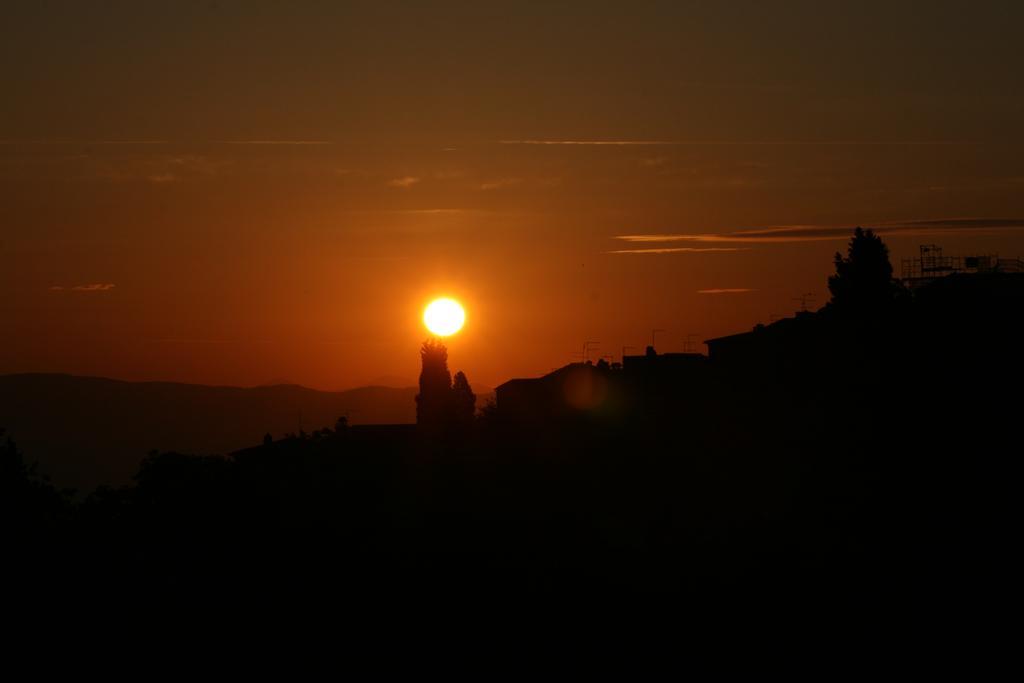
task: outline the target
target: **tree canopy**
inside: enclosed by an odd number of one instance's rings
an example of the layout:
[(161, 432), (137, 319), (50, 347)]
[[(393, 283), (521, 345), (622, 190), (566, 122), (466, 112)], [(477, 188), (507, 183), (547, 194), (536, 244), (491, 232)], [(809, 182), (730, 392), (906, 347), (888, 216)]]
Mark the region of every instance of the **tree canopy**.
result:
[(473, 421), (475, 413), (476, 397), (471, 387), (465, 374), (460, 370), (455, 376), (452, 389), (453, 417), (456, 422), (460, 424), (465, 424)]
[(831, 295), (831, 305), (846, 313), (865, 314), (882, 311), (895, 301), (902, 287), (893, 278), (893, 269), (889, 259), (888, 248), (872, 230), (857, 227), (848, 244), (846, 257), (837, 251), (834, 258), (835, 274), (829, 277), (828, 284)]
[(416, 398), (418, 424), (438, 424), (446, 422), (450, 413), (452, 380), (447, 361), (447, 348), (435, 339), (429, 339), (423, 343), (420, 351), (422, 366), (419, 382), (420, 391)]

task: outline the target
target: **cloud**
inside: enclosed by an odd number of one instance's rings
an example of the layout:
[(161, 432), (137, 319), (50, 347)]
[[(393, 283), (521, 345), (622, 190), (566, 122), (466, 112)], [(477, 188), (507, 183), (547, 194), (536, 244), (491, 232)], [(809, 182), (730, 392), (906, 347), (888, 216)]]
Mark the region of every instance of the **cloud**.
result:
[(86, 284), (67, 287), (57, 285), (49, 287), (50, 291), (64, 291), (87, 292), (102, 292), (111, 290), (115, 288), (115, 285), (111, 283), (92, 283), (90, 284)]
[(334, 142), (325, 140), (219, 140), (216, 144), (237, 145), (255, 145), (278, 146), (305, 146), (330, 145)]
[(681, 253), (731, 252), (742, 251), (748, 250), (746, 248), (732, 247), (708, 247), (704, 248), (690, 247), (676, 247), (672, 248), (652, 248), (632, 249), (614, 250), (605, 252), (611, 254), (658, 254)]
[(170, 145), (178, 144), (249, 145), (282, 146), (313, 146), (334, 145), (334, 141), (326, 140), (276, 140), (270, 139), (248, 140), (215, 140), (211, 141), (195, 140), (188, 142), (164, 140), (158, 139), (114, 140), (37, 139), (20, 140), (16, 139), (0, 139), (0, 146), (147, 146)]
[(252, 339), (236, 339), (198, 338), (153, 338), (144, 340), (151, 343), (166, 344), (202, 345), (257, 344), (273, 344), (274, 342), (270, 340)]
[(158, 185), (211, 178), (222, 175), (225, 170), (231, 167), (233, 162), (227, 159), (194, 154), (156, 154), (113, 158), (100, 158), (86, 167), (87, 177), (116, 182), (131, 182), (144, 181)]
[(170, 141), (164, 140), (77, 140), (56, 139), (52, 140), (0, 140), (0, 145), (9, 146), (29, 145), (36, 146), (85, 145), (89, 146), (108, 145), (164, 145), (171, 144)]
[(489, 210), (474, 208), (450, 207), (436, 207), (432, 208), (410, 208), (406, 209), (386, 208), (358, 209), (354, 208), (350, 209), (342, 209), (342, 213), (359, 215), (366, 214), (400, 214), (423, 215), (443, 215), (448, 214), (452, 215), (467, 214), (490, 214), (495, 212)]
[(83, 144), (96, 145), (109, 145), (113, 146), (122, 145), (132, 146), (137, 145), (143, 146), (156, 145), (167, 145), (172, 143), (167, 140), (160, 140), (154, 139), (152, 140), (105, 140), (89, 141)]
[(480, 185), (480, 190), (487, 191), (509, 187), (515, 186), (520, 184), (524, 181), (520, 178), (503, 178), (485, 182)]
[(108, 283), (95, 283), (91, 284), (80, 285), (72, 287), (72, 291), (92, 292), (103, 291), (108, 291), (114, 289), (116, 284)]
[(389, 187), (404, 188), (402, 189), (409, 188), (421, 182), (421, 178), (410, 176), (403, 177), (391, 180), (387, 183)]
[(676, 84), (678, 87), (723, 90), (746, 90), (780, 92), (790, 92), (800, 89), (793, 84), (781, 83), (728, 82), (686, 81), (681, 81)]
[(985, 229), (1024, 229), (1024, 218), (955, 218), (953, 219), (921, 220), (898, 223), (881, 224), (875, 230), (898, 229), (929, 229), (942, 230)]
[(892, 146), (955, 146), (967, 144), (959, 141), (929, 140), (895, 140), (891, 141), (877, 140), (744, 140), (575, 140), (556, 140), (524, 139), (522, 140), (499, 140), (498, 143), (504, 145), (565, 146), (686, 146), (694, 147), (707, 146), (753, 147), (806, 146), (810, 147), (825, 146), (877, 146), (883, 147)]
[[(849, 239), (854, 226), (816, 225), (790, 225), (740, 230), (721, 233), (690, 233), (634, 234), (614, 236), (619, 240), (634, 243), (667, 243), (676, 242), (699, 243), (776, 243), (820, 241)], [(922, 236), (961, 233), (1012, 230), (1024, 230), (1024, 218), (955, 218), (951, 219), (921, 220), (863, 225), (881, 235), (896, 236)]]
[(736, 294), (753, 292), (757, 290), (746, 288), (718, 288), (716, 289), (705, 289), (697, 290), (697, 294), (707, 294), (711, 295), (720, 294)]
[(552, 146), (655, 146), (676, 145), (681, 143), (666, 141), (622, 140), (534, 140), (501, 140), (499, 144), (508, 145), (529, 145)]

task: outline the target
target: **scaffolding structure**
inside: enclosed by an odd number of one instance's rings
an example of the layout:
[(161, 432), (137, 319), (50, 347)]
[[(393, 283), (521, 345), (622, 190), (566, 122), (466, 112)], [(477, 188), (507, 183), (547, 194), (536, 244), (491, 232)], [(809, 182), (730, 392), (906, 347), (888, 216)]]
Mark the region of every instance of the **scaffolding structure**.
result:
[(915, 258), (906, 258), (902, 259), (901, 279), (905, 285), (911, 288), (917, 287), (954, 273), (1008, 272), (1017, 273), (1024, 273), (1024, 260), (1017, 258), (1009, 259), (1000, 257), (996, 254), (981, 254), (966, 256), (945, 256), (941, 247), (934, 244), (921, 244), (919, 248), (919, 255)]

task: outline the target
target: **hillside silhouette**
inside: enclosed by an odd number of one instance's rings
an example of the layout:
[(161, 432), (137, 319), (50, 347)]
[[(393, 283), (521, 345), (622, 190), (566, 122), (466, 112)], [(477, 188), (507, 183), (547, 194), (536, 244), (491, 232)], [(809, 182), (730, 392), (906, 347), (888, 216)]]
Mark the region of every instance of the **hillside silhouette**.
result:
[(829, 305), (708, 343), (708, 355), (643, 353), (614, 364), (575, 363), (542, 377), (513, 380), (497, 388), (496, 401), (468, 420), (472, 384), (462, 372), (453, 384), (442, 343), (424, 343), (420, 384), (418, 424), (355, 426), (335, 415), (307, 433), (251, 439), (249, 447), (219, 454), (151, 453), (126, 487), (102, 487), (77, 504), (60, 495), (25, 464), (34, 455), (9, 441), (4, 452), (9, 520), (16, 520), (15, 552), (30, 548), (18, 580), (38, 594), (65, 600), (98, 593), (106, 602), (146, 600), (162, 619), (217, 609), (234, 614), (257, 598), (261, 613), (289, 613), (313, 606), (351, 624), (408, 623), (424, 629), (453, 614), (465, 624), (524, 630), (649, 625), (655, 611), (702, 625), (751, 613), (816, 625), (831, 619), (875, 633), (910, 617), (919, 628), (908, 637), (923, 637), (953, 621), (984, 633), (981, 608), (1004, 599), (1015, 583), (1016, 491), (1024, 297), (1024, 274), (999, 271), (956, 272), (908, 287), (894, 279), (884, 244), (868, 231), (856, 231), (845, 256), (838, 254)]
[(118, 486), (129, 483), (142, 458), (152, 449), (199, 453), (228, 453), (259, 441), (268, 432), (276, 436), (333, 425), (339, 416), (347, 416), (353, 424), (410, 423), (415, 421), (414, 389), (373, 386), (338, 392), (323, 392), (291, 384), (251, 388), (221, 387), (160, 382), (127, 382), (100, 378), (50, 374), (0, 375), (0, 413), (2, 426), (58, 485), (87, 492), (102, 484)]

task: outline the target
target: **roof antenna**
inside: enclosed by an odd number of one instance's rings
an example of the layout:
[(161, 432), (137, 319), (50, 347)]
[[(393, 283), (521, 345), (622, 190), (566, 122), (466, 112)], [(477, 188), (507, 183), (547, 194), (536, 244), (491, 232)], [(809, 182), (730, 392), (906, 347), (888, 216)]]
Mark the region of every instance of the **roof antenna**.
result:
[(808, 310), (807, 306), (810, 301), (812, 304), (815, 297), (813, 293), (805, 293), (793, 299), (793, 301), (800, 302), (801, 305), (800, 312), (807, 312)]

